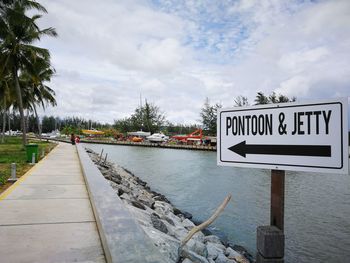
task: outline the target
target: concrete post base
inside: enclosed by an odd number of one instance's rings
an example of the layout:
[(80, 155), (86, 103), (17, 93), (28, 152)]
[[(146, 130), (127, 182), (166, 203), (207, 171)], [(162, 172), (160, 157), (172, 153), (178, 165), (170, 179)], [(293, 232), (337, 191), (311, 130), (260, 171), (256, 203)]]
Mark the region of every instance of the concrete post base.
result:
[(258, 252), (257, 251), (256, 262), (257, 263), (284, 263), (284, 259), (282, 258), (265, 258)]

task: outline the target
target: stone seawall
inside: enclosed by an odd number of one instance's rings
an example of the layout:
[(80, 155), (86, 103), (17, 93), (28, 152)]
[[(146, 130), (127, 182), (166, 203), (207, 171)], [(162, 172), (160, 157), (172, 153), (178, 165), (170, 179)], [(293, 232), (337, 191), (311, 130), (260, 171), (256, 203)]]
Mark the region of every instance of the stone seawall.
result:
[(90, 157), (93, 161), (119, 197), (122, 199), (126, 207), (132, 214), (145, 232), (159, 249), (162, 254), (172, 262), (180, 262), (189, 263), (193, 262), (208, 263), (246, 263), (253, 262), (253, 258), (245, 249), (240, 246), (235, 246), (224, 244), (219, 237), (211, 234), (205, 235), (201, 232), (196, 233), (192, 239), (187, 244), (185, 248), (186, 252), (179, 259), (178, 250), (181, 241), (195, 225), (191, 220), (192, 214), (181, 211), (172, 205), (170, 201), (165, 196), (150, 189), (146, 182), (145, 182), (127, 170), (113, 163), (100, 161), (99, 155), (91, 150), (87, 148)]

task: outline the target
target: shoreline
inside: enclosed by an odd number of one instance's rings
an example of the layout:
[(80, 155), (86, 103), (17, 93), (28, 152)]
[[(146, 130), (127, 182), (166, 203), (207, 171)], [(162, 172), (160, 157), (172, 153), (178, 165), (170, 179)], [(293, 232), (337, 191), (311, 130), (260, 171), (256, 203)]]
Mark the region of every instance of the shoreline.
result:
[[(169, 149), (188, 150), (207, 151), (211, 151), (216, 152), (218, 147), (214, 146), (192, 145), (177, 145), (156, 143), (142, 142), (119, 141), (109, 141), (95, 140), (91, 140), (81, 139), (79, 143), (96, 144), (114, 145), (127, 146), (134, 146), (145, 147), (158, 148)], [(44, 140), (60, 141), (61, 142), (69, 143), (71, 142), (67, 139), (49, 138), (41, 138)]]
[(128, 170), (112, 162), (100, 162), (100, 156), (91, 149), (85, 148), (91, 159), (114, 190), (121, 199), (126, 207), (132, 214), (143, 229), (163, 255), (167, 257), (172, 262), (180, 262), (189, 263), (193, 262), (210, 263), (245, 263), (254, 262), (253, 258), (243, 246), (227, 244), (217, 236), (205, 231), (197, 233), (194, 236), (186, 245), (186, 258), (182, 257), (178, 261), (178, 248), (181, 241), (195, 225), (192, 220), (192, 215), (175, 207), (163, 194), (153, 191), (145, 182)]

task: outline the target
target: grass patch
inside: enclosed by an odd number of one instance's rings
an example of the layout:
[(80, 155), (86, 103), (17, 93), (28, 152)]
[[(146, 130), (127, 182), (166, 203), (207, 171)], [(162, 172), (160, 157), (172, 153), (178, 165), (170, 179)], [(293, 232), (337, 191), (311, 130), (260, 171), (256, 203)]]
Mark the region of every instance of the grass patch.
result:
[[(0, 143), (0, 193), (7, 189), (11, 184), (6, 181), (10, 177), (11, 169), (11, 163), (16, 163), (16, 170), (17, 178), (19, 178), (27, 172), (32, 166), (27, 162), (26, 151), (22, 144), (22, 137), (15, 137), (5, 136), (5, 143)], [(29, 139), (28, 143), (33, 143), (38, 144), (39, 161), (41, 158), (41, 154), (44, 149), (45, 155), (56, 145), (46, 141), (42, 141), (31, 139)]]

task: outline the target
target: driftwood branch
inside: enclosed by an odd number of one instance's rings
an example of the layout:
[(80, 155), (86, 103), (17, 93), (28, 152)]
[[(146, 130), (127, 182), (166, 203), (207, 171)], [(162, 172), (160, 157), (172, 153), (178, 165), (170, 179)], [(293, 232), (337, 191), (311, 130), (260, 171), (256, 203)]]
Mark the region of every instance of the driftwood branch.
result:
[(193, 227), (186, 237), (181, 241), (179, 249), (179, 257), (181, 253), (181, 250), (186, 243), (192, 238), (194, 234), (202, 230), (207, 227), (216, 220), (216, 219), (225, 208), (232, 196), (231, 194), (227, 196), (222, 203), (216, 210), (212, 216), (207, 220), (201, 224), (197, 226)]

